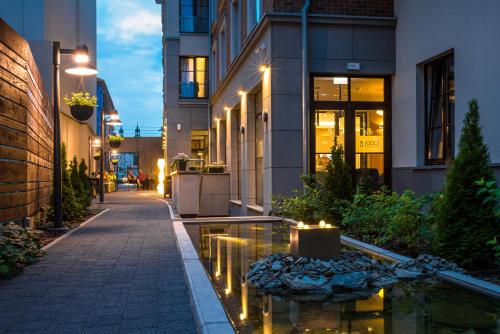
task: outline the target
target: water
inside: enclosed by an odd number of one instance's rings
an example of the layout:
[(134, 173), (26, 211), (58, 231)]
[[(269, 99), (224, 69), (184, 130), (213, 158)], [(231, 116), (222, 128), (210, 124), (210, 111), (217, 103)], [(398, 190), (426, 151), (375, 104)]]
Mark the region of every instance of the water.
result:
[(185, 224), (187, 232), (190, 236), (204, 266), (237, 332), (247, 334), (261, 333), (265, 334), (304, 333), (316, 334), (323, 333), (382, 334), (401, 333), (405, 334), (500, 333), (500, 303), (491, 299), (454, 285), (437, 281), (421, 281), (400, 283), (390, 288), (380, 290), (368, 299), (345, 302), (337, 302), (319, 297), (295, 298), (284, 298), (279, 296), (267, 295), (256, 289), (251, 287), (242, 279), (248, 271), (250, 264), (273, 253), (289, 251), (289, 229), (287, 224), (276, 223), (208, 224)]

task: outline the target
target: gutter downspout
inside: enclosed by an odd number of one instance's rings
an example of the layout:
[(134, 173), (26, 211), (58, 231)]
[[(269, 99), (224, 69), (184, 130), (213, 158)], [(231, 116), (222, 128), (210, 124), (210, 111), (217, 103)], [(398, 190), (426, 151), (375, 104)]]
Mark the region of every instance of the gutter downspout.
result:
[(309, 77), (308, 50), (309, 52), (308, 43), (308, 17), (310, 6), (310, 0), (306, 0), (301, 12), (301, 38), (302, 52), (301, 50), (302, 58), (302, 166), (303, 168), (302, 173), (307, 176), (310, 172), (310, 163), (309, 159), (310, 153), (309, 146), (310, 148), (310, 134), (309, 99)]

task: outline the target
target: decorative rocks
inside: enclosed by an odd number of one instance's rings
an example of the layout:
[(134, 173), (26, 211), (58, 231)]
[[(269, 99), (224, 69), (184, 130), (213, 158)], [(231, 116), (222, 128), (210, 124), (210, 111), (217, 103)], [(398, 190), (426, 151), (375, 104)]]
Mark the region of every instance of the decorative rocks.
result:
[(407, 262), (391, 263), (374, 259), (364, 253), (356, 252), (342, 252), (338, 258), (322, 259), (302, 257), (296, 257), (292, 255), (275, 254), (268, 257), (251, 265), (247, 277), (249, 283), (265, 292), (271, 292), (279, 294), (293, 294), (297, 295), (312, 294), (325, 294), (342, 295), (343, 300), (359, 298), (364, 295), (368, 296), (374, 293), (378, 289), (394, 284), (401, 280), (413, 280), (419, 278), (429, 278), (434, 276), (437, 271), (447, 270), (462, 271), (457, 265), (440, 258), (425, 254)]

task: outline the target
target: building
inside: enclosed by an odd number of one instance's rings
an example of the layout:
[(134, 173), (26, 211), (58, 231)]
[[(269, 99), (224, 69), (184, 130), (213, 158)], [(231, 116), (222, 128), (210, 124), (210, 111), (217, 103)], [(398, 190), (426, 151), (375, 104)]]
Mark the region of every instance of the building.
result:
[(170, 165), (175, 154), (182, 152), (208, 162), (208, 87), (208, 0), (196, 1), (185, 0), (177, 1), (170, 1), (156, 0), (157, 4), (162, 4), (163, 36), (164, 101), (164, 126), (166, 137), (166, 145), (165, 156)]
[[(53, 102), (53, 41), (60, 41), (62, 48), (72, 49), (81, 44), (88, 45), (90, 62), (96, 66), (96, 5), (95, 0), (15, 0), (0, 0), (0, 17), (4, 20), (28, 41), (41, 74), (44, 86)], [(79, 77), (69, 76), (63, 70), (71, 65), (72, 57), (63, 55), (60, 66), (61, 72), (61, 89), (60, 93), (61, 101), (61, 141), (66, 144), (68, 158), (76, 157), (88, 161), (89, 153), (89, 137), (96, 135), (96, 122), (95, 113), (88, 121), (81, 123), (75, 120), (70, 114), (69, 107), (64, 104), (63, 97), (83, 88), (92, 94), (96, 96), (96, 77), (88, 77), (81, 81)]]
[[(499, 84), (500, 65), (491, 58), (499, 51), (499, 24), (494, 14), (500, 12), (500, 3), (493, 0), (455, 1), (451, 11), (447, 0), (406, 0), (310, 1), (310, 7), (304, 7), (305, 1), (258, 0), (220, 1), (193, 0), (159, 1), (162, 5), (164, 33), (165, 103), (166, 149), (170, 158), (177, 152), (186, 152), (190, 143), (186, 125), (198, 124), (201, 130), (203, 114), (208, 116), (210, 161), (224, 160), (231, 175), (231, 202), (240, 213), (270, 212), (273, 194), (288, 194), (301, 187), (300, 175), (323, 172), (331, 147), (335, 141), (345, 147), (345, 160), (353, 167), (353, 178), (368, 174), (374, 183), (386, 184), (399, 191), (409, 187), (419, 193), (441, 190), (447, 161), (456, 154), (461, 124), (469, 99), (476, 97), (479, 101), (485, 138), (490, 149), (493, 166), (498, 173), (500, 160), (500, 139), (494, 128), (500, 119), (494, 111), (494, 88)], [(203, 60), (203, 71), (198, 71), (198, 61), (208, 54), (209, 101), (204, 110), (205, 95), (192, 99), (193, 92), (205, 91), (207, 61)], [(204, 20), (207, 7), (209, 12), (208, 34), (198, 23)], [(194, 118), (193, 107), (182, 109), (181, 105), (192, 105), (196, 99), (201, 103)], [(185, 101), (184, 92), (191, 98)]]

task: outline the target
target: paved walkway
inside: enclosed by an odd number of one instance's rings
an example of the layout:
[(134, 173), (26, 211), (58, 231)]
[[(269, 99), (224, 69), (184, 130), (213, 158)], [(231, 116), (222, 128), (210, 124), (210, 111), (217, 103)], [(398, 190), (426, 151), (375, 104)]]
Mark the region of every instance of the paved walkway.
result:
[(0, 333), (184, 333), (195, 333), (195, 326), (179, 253), (176, 246), (167, 206), (156, 198), (152, 192), (119, 192), (105, 197), (111, 209), (48, 250), (38, 263), (27, 267), (22, 274), (10, 280), (0, 281)]

